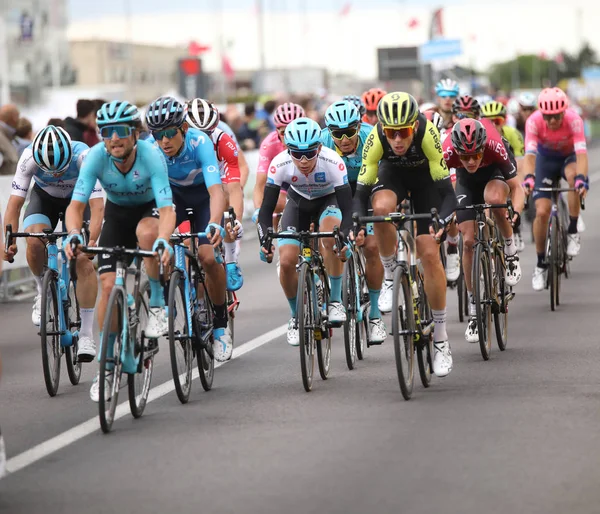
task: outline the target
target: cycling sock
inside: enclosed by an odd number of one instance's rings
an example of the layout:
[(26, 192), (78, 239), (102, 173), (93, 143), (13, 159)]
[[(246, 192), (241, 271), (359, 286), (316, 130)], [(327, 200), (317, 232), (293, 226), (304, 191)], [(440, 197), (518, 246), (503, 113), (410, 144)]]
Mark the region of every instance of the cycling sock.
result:
[(545, 253), (538, 253), (537, 256), (537, 267), (539, 268), (546, 269), (547, 266), (545, 262)]
[(510, 237), (512, 238), (506, 238), (504, 241), (504, 247), (505, 255), (508, 256), (512, 256), (516, 254), (517, 250), (516, 245), (514, 241), (514, 238)]
[(515, 234), (516, 234), (520, 235), (521, 233), (521, 227), (519, 226), (520, 227), (513, 228), (514, 235)]
[(297, 312), (297, 296), (292, 297), (294, 298), (288, 298), (288, 301), (290, 308), (292, 316), (293, 317), (295, 317)]
[(453, 254), (458, 254), (458, 248), (457, 244), (454, 244), (449, 242), (447, 246), (447, 253), (448, 255)]
[(447, 311), (445, 307), (444, 309), (440, 310), (432, 310), (433, 320), (435, 324), (434, 331), (434, 342), (442, 342), (448, 340), (446, 329), (446, 321)]
[(37, 293), (40, 294), (41, 294), (42, 288), (42, 276), (35, 276), (34, 274), (34, 278), (36, 283), (37, 289)]
[(460, 238), (458, 234), (456, 236), (452, 236), (448, 235), (446, 237), (447, 242), (455, 247), (458, 245), (459, 241)]
[(330, 302), (341, 302), (342, 278), (341, 274), (340, 276), (329, 276), (330, 281), (331, 293), (330, 298)]
[(378, 306), (378, 301), (380, 294), (380, 289), (375, 290), (369, 288), (370, 310), (369, 315), (369, 319), (376, 319), (381, 318), (381, 313)]
[(474, 296), (472, 292), (467, 292), (468, 296), (468, 308), (469, 316), (476, 316), (476, 309)]
[(379, 256), (384, 268), (384, 276), (385, 280), (393, 280), (393, 274), (396, 255), (392, 254), (393, 255), (385, 257), (383, 255)]
[(215, 328), (225, 328), (227, 325), (227, 309), (225, 303), (221, 305), (213, 305), (214, 311), (214, 319), (213, 323)]
[(160, 283), (160, 281), (149, 277), (149, 280), (151, 292), (149, 304), (149, 308), (160, 307), (165, 307), (165, 302), (163, 288)]
[(233, 242), (224, 242), (223, 244), (225, 251), (225, 260), (226, 264), (232, 263), (236, 262), (236, 243), (235, 241)]
[(80, 311), (81, 320), (80, 337), (87, 337), (92, 338), (93, 334), (94, 308), (84, 309), (86, 308), (81, 308)]
[(569, 223), (568, 230), (568, 234), (575, 234), (578, 232), (577, 227), (578, 220), (578, 216), (574, 217), (573, 216), (569, 216), (570, 221)]

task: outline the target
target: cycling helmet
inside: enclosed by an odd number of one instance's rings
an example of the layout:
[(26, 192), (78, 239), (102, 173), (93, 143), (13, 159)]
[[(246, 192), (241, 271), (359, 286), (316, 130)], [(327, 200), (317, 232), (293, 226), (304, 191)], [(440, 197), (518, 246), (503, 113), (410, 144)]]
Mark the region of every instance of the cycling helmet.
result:
[(376, 88), (372, 88), (362, 94), (362, 101), (364, 104), (367, 111), (376, 111), (379, 101), (388, 93), (382, 89)]
[(444, 125), (444, 121), (441, 115), (434, 111), (430, 110), (423, 113), (427, 120), (431, 121), (436, 128), (440, 131), (441, 131)]
[(398, 127), (411, 125), (416, 121), (420, 113), (417, 102), (413, 96), (404, 92), (392, 92), (384, 96), (378, 104), (377, 115), (379, 122), (385, 127)]
[(492, 96), (491, 96), (487, 94), (485, 94), (481, 95), (475, 96), (475, 98), (478, 102), (480, 106), (493, 100)]
[(553, 88), (547, 88), (542, 90), (538, 98), (538, 106), (542, 114), (547, 114), (547, 115), (564, 113), (568, 106), (568, 99), (566, 94), (559, 88), (555, 87)]
[(348, 101), (354, 104), (358, 109), (361, 117), (365, 115), (366, 111), (365, 105), (363, 103), (360, 97), (359, 97), (355, 95), (347, 95), (342, 98), (342, 100)]
[(507, 109), (503, 104), (498, 101), (492, 101), (483, 105), (481, 109), (481, 116), (487, 118), (506, 117), (507, 113)]
[(441, 79), (437, 84), (435, 88), (436, 95), (442, 97), (454, 97), (458, 96), (460, 91), (459, 86), (457, 82), (451, 79)]
[(97, 112), (96, 122), (99, 128), (107, 125), (120, 124), (126, 124), (134, 126), (138, 124), (140, 117), (138, 108), (134, 105), (126, 101), (114, 101), (103, 104)]
[(479, 102), (476, 99), (469, 95), (463, 95), (458, 97), (457, 97), (452, 106), (452, 110), (453, 114), (457, 114), (459, 112), (472, 112), (477, 119), (480, 116), (481, 110)]
[(287, 102), (277, 107), (274, 114), (274, 123), (277, 128), (285, 127), (294, 120), (301, 117), (305, 117), (305, 112), (303, 108), (299, 105), (294, 103), (287, 103)]
[(196, 98), (188, 103), (187, 117), (186, 120), (191, 127), (208, 132), (212, 132), (217, 126), (219, 122), (219, 115), (217, 110), (211, 102), (200, 98)]
[(482, 151), (485, 147), (487, 140), (487, 136), (486, 129), (480, 121), (472, 119), (462, 119), (453, 126), (451, 134), (451, 141), (454, 148), (458, 154), (473, 154)]
[(439, 110), (436, 104), (435, 104), (431, 102), (427, 102), (422, 104), (419, 106), (420, 113), (424, 113), (428, 111), (433, 111), (438, 112)]
[(535, 108), (537, 104), (537, 99), (534, 93), (528, 92), (527, 91), (519, 94), (518, 99), (518, 104), (523, 107), (530, 107)]
[[(506, 106), (509, 100), (509, 99), (507, 96), (503, 95), (497, 95), (495, 99), (495, 101), (500, 103), (505, 106)], [(488, 103), (490, 102), (485, 102)]]
[(307, 150), (315, 148), (320, 144), (320, 140), (321, 128), (317, 122), (307, 117), (301, 117), (290, 122), (286, 128), (284, 136), (284, 143), (290, 150)]
[(37, 166), (47, 174), (51, 174), (55, 175), (64, 173), (71, 162), (73, 155), (70, 136), (65, 129), (53, 125), (49, 125), (40, 131), (36, 136), (33, 142), (32, 147), (33, 158)]
[(187, 116), (187, 106), (172, 97), (160, 97), (148, 106), (145, 116), (148, 128), (152, 131), (162, 130), (168, 127), (181, 127)]
[(360, 123), (360, 117), (359, 112), (355, 105), (347, 101), (341, 101), (330, 105), (326, 111), (324, 118), (326, 126), (329, 128), (335, 128), (344, 129)]

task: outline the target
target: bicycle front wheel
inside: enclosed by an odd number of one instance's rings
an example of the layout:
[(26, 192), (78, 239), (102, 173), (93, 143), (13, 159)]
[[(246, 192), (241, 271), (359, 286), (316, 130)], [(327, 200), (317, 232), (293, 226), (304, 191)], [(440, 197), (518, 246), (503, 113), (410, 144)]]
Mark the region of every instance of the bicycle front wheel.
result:
[(458, 249), (460, 257), (460, 272), (457, 284), (458, 308), (459, 318), (459, 322), (464, 322), (465, 311), (466, 286), (464, 278), (463, 260), (463, 240), (461, 234), (459, 241)]
[(57, 393), (60, 379), (61, 357), (63, 351), (60, 342), (60, 334), (61, 330), (59, 314), (59, 309), (57, 293), (57, 284), (55, 272), (49, 269), (43, 275), (42, 286), (40, 329), (43, 371), (46, 388), (49, 395), (53, 398)]
[[(417, 343), (417, 358), (420, 377), (422, 384), (425, 388), (429, 387), (431, 383), (433, 366), (432, 362), (433, 354), (433, 331), (431, 331), (428, 337), (422, 337)], [(432, 312), (425, 291), (423, 279), (421, 273), (417, 271), (416, 279), (417, 285), (417, 289), (419, 296), (417, 309), (419, 316), (421, 325), (432, 322)]]
[[(214, 337), (212, 331), (212, 322), (214, 314), (210, 301), (205, 298), (205, 304), (204, 311), (195, 315), (193, 326), (192, 324), (197, 344), (196, 352), (197, 358), (197, 363), (201, 385), (205, 391), (211, 390), (214, 378), (214, 355), (212, 351), (214, 341)], [(208, 326), (205, 331), (195, 316), (200, 316), (202, 319), (207, 320)], [(201, 345), (201, 341), (206, 334), (206, 346)]]
[(348, 369), (352, 370), (355, 366), (357, 354), (357, 335), (360, 335), (358, 328), (357, 314), (360, 307), (356, 292), (358, 288), (356, 284), (357, 280), (354, 262), (354, 258), (352, 257), (345, 263), (343, 277), (343, 281), (342, 302), (348, 312), (346, 313), (347, 319), (343, 326), (346, 361)]
[[(322, 322), (322, 315), (320, 314), (317, 317), (320, 327), (320, 338), (316, 339), (317, 358), (320, 376), (323, 380), (327, 380), (331, 367), (331, 338), (333, 329), (326, 325), (328, 324)], [(323, 295), (322, 304), (317, 307), (319, 313), (323, 312), (322, 309), (326, 309), (329, 302), (328, 288), (325, 285), (329, 280), (326, 274), (322, 273), (320, 275), (323, 291)]]
[(414, 379), (414, 320), (412, 295), (408, 274), (402, 266), (397, 266), (394, 272), (393, 283), (392, 328), (394, 343), (394, 350), (398, 379), (401, 391), (405, 400), (409, 400), (412, 394)]
[(483, 359), (487, 361), (490, 357), (491, 347), (492, 314), (491, 310), (492, 290), (490, 281), (491, 273), (489, 255), (483, 244), (478, 244), (475, 253), (475, 257), (473, 263), (473, 285), (476, 308), (476, 314), (480, 348)]
[(299, 336), (299, 343), (300, 357), (302, 380), (304, 388), (307, 392), (311, 391), (312, 387), (314, 367), (314, 359), (315, 337), (314, 330), (316, 319), (315, 313), (318, 306), (315, 298), (313, 294), (313, 273), (308, 264), (302, 264), (298, 279), (297, 309), (297, 313)]
[(551, 310), (554, 311), (559, 304), (560, 272), (561, 263), (559, 258), (558, 247), (559, 244), (558, 237), (557, 223), (556, 218), (551, 217), (550, 221), (549, 236), (550, 240), (548, 246), (549, 250), (548, 269), (550, 286), (551, 306)]
[(498, 301), (497, 308), (494, 313), (494, 321), (496, 337), (498, 346), (502, 352), (506, 349), (508, 338), (508, 310), (507, 297), (509, 293), (509, 289), (505, 281), (505, 269), (501, 254), (496, 252), (494, 257), (497, 283), (497, 289), (496, 293)]
[[(69, 280), (68, 299), (68, 308), (65, 309), (65, 321), (68, 328), (74, 334), (80, 330), (81, 326), (81, 322), (79, 305), (77, 300), (75, 287), (73, 282)], [(77, 357), (78, 345), (78, 336), (73, 335), (72, 339), (73, 343), (70, 347), (65, 347), (65, 355), (69, 379), (72, 385), (77, 385), (80, 380), (82, 370), (82, 366)]]

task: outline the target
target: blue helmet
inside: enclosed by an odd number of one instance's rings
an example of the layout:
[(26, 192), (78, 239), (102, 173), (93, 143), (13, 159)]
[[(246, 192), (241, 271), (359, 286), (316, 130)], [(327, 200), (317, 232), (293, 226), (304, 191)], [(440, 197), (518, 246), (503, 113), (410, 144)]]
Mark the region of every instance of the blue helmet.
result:
[(451, 79), (441, 79), (437, 84), (435, 88), (436, 95), (442, 97), (456, 97), (460, 94), (460, 89), (458, 83)]
[(187, 114), (187, 105), (178, 101), (172, 97), (160, 97), (148, 106), (145, 116), (147, 125), (150, 130), (162, 130), (170, 126), (181, 127), (186, 120)]
[(294, 120), (286, 126), (284, 137), (284, 143), (289, 149), (296, 150), (308, 150), (317, 147), (320, 143), (321, 128), (318, 123), (311, 119), (306, 117), (302, 117)]
[(99, 128), (107, 125), (120, 124), (136, 125), (140, 118), (139, 110), (136, 106), (126, 101), (114, 101), (103, 104), (97, 112), (96, 122)]
[(366, 108), (360, 97), (355, 95), (347, 95), (342, 98), (342, 100), (347, 101), (355, 105), (359, 111), (360, 117), (364, 116), (366, 112)]
[(360, 123), (360, 116), (357, 107), (353, 104), (347, 101), (341, 101), (330, 105), (326, 111), (324, 118), (326, 124), (328, 128), (335, 128), (344, 129), (356, 124)]
[(65, 172), (71, 162), (73, 155), (70, 136), (65, 129), (53, 125), (49, 125), (40, 131), (36, 136), (33, 142), (32, 147), (33, 158), (38, 167), (43, 170), (46, 174), (59, 175)]

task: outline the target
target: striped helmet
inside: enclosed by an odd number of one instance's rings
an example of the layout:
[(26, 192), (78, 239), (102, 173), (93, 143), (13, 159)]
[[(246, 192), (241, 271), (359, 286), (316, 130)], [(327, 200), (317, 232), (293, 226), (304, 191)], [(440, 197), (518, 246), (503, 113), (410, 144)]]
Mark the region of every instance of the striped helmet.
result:
[(43, 170), (46, 174), (57, 176), (63, 174), (71, 162), (73, 155), (70, 136), (65, 129), (53, 125), (49, 125), (40, 131), (36, 136), (32, 145), (33, 158), (38, 167)]
[(173, 97), (160, 97), (148, 106), (145, 116), (148, 128), (152, 131), (162, 130), (168, 127), (181, 127), (186, 120), (187, 114), (187, 105), (183, 104)]
[(136, 125), (140, 119), (139, 109), (134, 105), (126, 101), (113, 101), (108, 103), (103, 104), (97, 112), (97, 116), (96, 121), (99, 128), (107, 125), (122, 124)]
[(215, 106), (210, 102), (201, 98), (197, 98), (188, 103), (187, 121), (190, 126), (197, 129), (209, 132), (212, 132), (217, 126), (220, 120), (218, 112)]
[(342, 98), (342, 100), (348, 101), (352, 103), (358, 108), (360, 116), (364, 116), (366, 112), (366, 108), (362, 100), (359, 96), (353, 95), (347, 95)]

